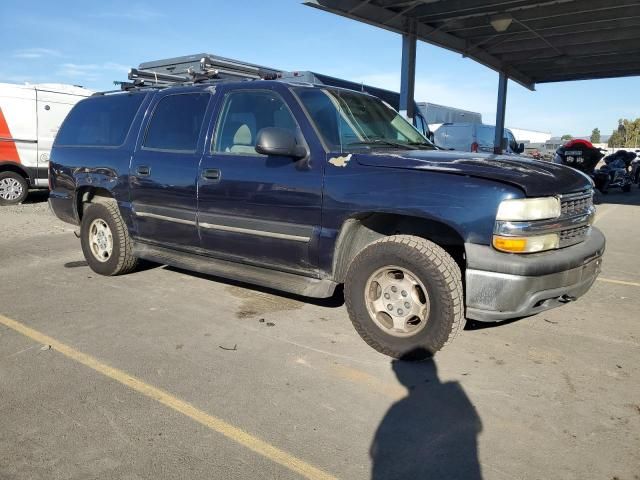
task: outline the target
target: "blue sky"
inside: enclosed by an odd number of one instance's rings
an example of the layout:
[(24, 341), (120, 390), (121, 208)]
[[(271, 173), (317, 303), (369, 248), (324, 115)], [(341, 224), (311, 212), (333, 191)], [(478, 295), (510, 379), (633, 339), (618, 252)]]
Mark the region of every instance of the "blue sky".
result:
[[(194, 53), (206, 52), (289, 70), (310, 70), (398, 90), (401, 40), (399, 35), (303, 6), (298, 0), (234, 0), (128, 2), (119, 0), (106, 2), (51, 0), (3, 0), (0, 4), (0, 82), (61, 82), (79, 84), (95, 89), (111, 89), (113, 80), (125, 80), (128, 68), (145, 61)], [(585, 135), (598, 126), (604, 135), (616, 128), (618, 118), (640, 117), (640, 77), (561, 83), (539, 85), (534, 93), (510, 81), (507, 108), (507, 125), (562, 134)], [(494, 123), (497, 83), (497, 73), (456, 54), (419, 42), (417, 55), (416, 99), (482, 112), (485, 123)]]

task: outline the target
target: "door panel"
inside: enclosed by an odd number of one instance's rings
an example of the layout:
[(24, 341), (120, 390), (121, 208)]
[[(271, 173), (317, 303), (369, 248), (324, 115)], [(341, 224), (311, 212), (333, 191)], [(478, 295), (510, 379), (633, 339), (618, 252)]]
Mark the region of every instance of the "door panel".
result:
[(438, 128), (434, 133), (434, 140), (436, 145), (442, 148), (448, 149), (449, 148), (447, 136), (447, 129), (448, 127), (443, 125)]
[(459, 151), (471, 151), (471, 145), (474, 141), (471, 126), (464, 126), (450, 125), (447, 130), (447, 147)]
[(132, 207), (135, 214), (136, 234), (139, 239), (179, 249), (197, 249), (200, 243), (196, 223), (198, 167), (202, 156), (202, 127), (210, 95), (200, 92), (164, 95), (152, 106), (153, 112), (140, 147), (133, 157), (130, 174), (130, 187)]
[[(199, 197), (198, 218), (202, 247), (215, 256), (226, 257), (239, 261), (293, 271), (308, 271), (315, 268), (317, 260), (310, 255), (320, 226), (322, 176), (322, 162), (308, 158), (297, 161), (289, 157), (260, 155), (255, 152), (255, 139), (260, 129), (270, 126), (293, 129), (301, 144), (304, 140), (296, 121), (281, 96), (272, 91), (235, 91), (226, 96), (220, 115), (212, 153), (203, 156), (199, 179)], [(219, 178), (205, 178), (204, 172), (213, 169), (219, 171)]]
[(196, 225), (196, 212), (197, 202), (196, 179), (201, 154), (179, 154), (168, 152), (141, 150), (134, 157), (131, 167), (130, 186), (132, 206), (135, 213), (137, 234), (139, 238), (149, 241), (170, 244), (174, 247), (197, 247), (199, 243)]
[(11, 162), (20, 163), (26, 167), (37, 167), (37, 134), (36, 99), (35, 88), (15, 85), (1, 85), (0, 93), (0, 162)]
[(490, 126), (478, 125), (477, 128), (477, 142), (479, 146), (479, 151), (493, 153), (494, 149), (495, 133), (495, 127)]

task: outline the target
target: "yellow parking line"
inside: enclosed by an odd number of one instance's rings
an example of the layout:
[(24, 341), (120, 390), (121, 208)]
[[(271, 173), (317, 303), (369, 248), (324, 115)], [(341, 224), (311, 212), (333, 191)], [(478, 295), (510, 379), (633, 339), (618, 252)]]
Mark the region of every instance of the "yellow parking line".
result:
[(599, 277), (596, 279), (599, 281), (616, 284), (631, 286), (640, 287), (640, 283), (626, 281), (611, 279)]
[(75, 349), (42, 333), (4, 316), (0, 315), (0, 324), (9, 328), (39, 343), (48, 345), (65, 356), (160, 403), (223, 435), (229, 439), (308, 479), (317, 480), (336, 480), (335, 477), (304, 461), (212, 415), (208, 414), (160, 389), (146, 383), (123, 371), (103, 363), (91, 356)]

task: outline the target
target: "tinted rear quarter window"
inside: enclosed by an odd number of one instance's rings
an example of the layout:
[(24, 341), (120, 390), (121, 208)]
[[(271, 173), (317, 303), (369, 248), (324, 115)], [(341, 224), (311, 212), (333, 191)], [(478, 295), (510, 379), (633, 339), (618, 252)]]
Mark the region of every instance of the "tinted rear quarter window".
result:
[(112, 147), (123, 145), (134, 117), (146, 95), (139, 93), (137, 94), (120, 94), (92, 97), (78, 103), (70, 112), (57, 135), (55, 142), (57, 146), (89, 146)]
[(149, 124), (143, 146), (148, 149), (165, 150), (185, 152), (195, 152), (210, 95), (206, 93), (190, 93), (188, 94), (175, 94), (167, 96), (161, 99), (156, 106)]

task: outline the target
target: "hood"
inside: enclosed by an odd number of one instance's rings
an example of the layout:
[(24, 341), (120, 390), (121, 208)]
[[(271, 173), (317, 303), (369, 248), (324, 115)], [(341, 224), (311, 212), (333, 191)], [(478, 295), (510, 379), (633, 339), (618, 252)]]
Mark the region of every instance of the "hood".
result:
[(397, 152), (389, 152), (353, 153), (353, 160), (362, 165), (376, 167), (423, 170), (463, 175), (499, 181), (519, 187), (530, 197), (543, 196), (581, 191), (593, 187), (589, 177), (571, 168), (556, 164), (519, 157), (499, 155), (437, 150), (410, 150)]

